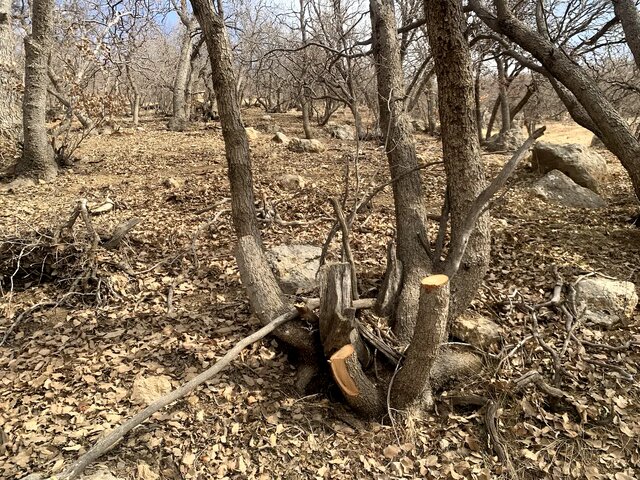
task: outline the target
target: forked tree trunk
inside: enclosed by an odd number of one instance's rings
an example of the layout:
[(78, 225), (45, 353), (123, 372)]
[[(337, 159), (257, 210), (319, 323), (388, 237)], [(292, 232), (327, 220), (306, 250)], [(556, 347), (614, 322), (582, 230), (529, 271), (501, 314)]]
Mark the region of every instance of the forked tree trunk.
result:
[[(248, 293), (252, 308), (262, 323), (266, 324), (274, 318), (290, 309), (268, 264), (262, 246), (255, 208), (251, 160), (246, 132), (241, 119), (231, 55), (231, 49), (223, 20), (208, 0), (191, 0), (193, 11), (202, 29), (212, 68), (212, 85), (215, 92), (225, 146), (231, 192), (232, 221), (238, 240), (236, 255), (242, 282)], [(275, 330), (274, 335), (299, 353), (307, 367), (300, 370), (298, 387), (302, 388), (314, 373), (319, 363), (318, 357), (320, 353), (311, 330), (297, 323), (291, 322)]]
[(169, 123), (169, 129), (175, 131), (182, 131), (186, 128), (188, 121), (186, 114), (186, 106), (187, 102), (186, 93), (191, 71), (191, 55), (193, 44), (193, 27), (190, 23), (187, 27), (182, 41), (179, 59), (173, 85), (172, 117)]
[(53, 14), (54, 0), (33, 0), (32, 5), (32, 31), (25, 39), (25, 89), (23, 103), (23, 122), (24, 144), (21, 161), (17, 164), (17, 175), (47, 180), (57, 176), (57, 165), (55, 161), (53, 149), (48, 138), (46, 126), (46, 110), (48, 79), (48, 60), (52, 42)]
[(11, 0), (0, 0), (0, 137), (6, 138), (15, 143), (22, 138), (20, 90), (21, 76), (17, 70), (14, 55), (15, 47), (13, 31), (11, 21)]
[[(463, 13), (461, 0), (425, 0), (425, 15), (430, 46), (434, 58), (438, 83), (439, 107), (443, 149), (443, 157), (447, 179), (451, 225), (451, 238), (462, 235), (465, 220), (473, 202), (485, 186), (485, 177), (481, 160), (474, 111), (474, 89), (469, 47), (464, 34), (465, 14)], [(462, 261), (462, 267), (451, 280), (451, 298), (448, 318), (453, 319), (468, 307), (483, 279), (489, 262), (490, 245), (489, 216), (485, 213), (480, 218), (471, 236)]]
[(392, 323), (393, 330), (401, 341), (408, 343), (412, 338), (417, 316), (420, 291), (420, 281), (431, 271), (431, 262), (420, 239), (426, 239), (426, 204), (417, 160), (410, 119), (404, 109), (404, 88), (399, 46), (393, 0), (370, 0), (370, 14), (373, 32), (372, 43), (377, 79), (378, 101), (381, 130), (383, 134), (390, 172), (392, 178), (400, 177), (393, 185), (397, 235), (397, 254), (402, 266), (402, 280), (396, 300)]
[(489, 28), (507, 37), (537, 59), (549, 73), (562, 83), (577, 99), (593, 122), (605, 146), (618, 157), (630, 177), (636, 196), (640, 199), (640, 143), (631, 131), (628, 124), (606, 97), (596, 83), (582, 67), (567, 56), (562, 49), (557, 47), (541, 34), (533, 30), (512, 15), (505, 0), (496, 0), (497, 10), (497, 17), (478, 0), (469, 0), (469, 4), (473, 10)]

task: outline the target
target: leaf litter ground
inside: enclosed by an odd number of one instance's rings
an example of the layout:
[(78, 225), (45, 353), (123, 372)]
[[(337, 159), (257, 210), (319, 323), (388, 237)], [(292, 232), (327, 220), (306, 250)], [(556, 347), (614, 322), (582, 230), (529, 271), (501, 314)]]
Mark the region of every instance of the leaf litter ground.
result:
[[(62, 244), (79, 246), (79, 251), (62, 249), (50, 270), (33, 273), (12, 289), (3, 284), (1, 337), (10, 330), (0, 350), (0, 478), (14, 479), (33, 471), (57, 472), (91, 446), (98, 437), (142, 408), (130, 398), (135, 377), (166, 376), (176, 388), (206, 368), (242, 338), (260, 326), (251, 315), (234, 260), (223, 143), (218, 124), (199, 125), (184, 133), (167, 132), (162, 123), (147, 118), (142, 129), (123, 128), (117, 135), (91, 137), (81, 148), (82, 160), (55, 181), (0, 194), (3, 249), (18, 245), (23, 255), (38, 239), (47, 238), (67, 220), (79, 197), (97, 205), (109, 197), (117, 208), (92, 220), (99, 234), (136, 215), (143, 219), (118, 249), (89, 251), (87, 233), (80, 222)], [(538, 370), (548, 382), (553, 375), (552, 359), (531, 337), (531, 320), (515, 304), (518, 297), (532, 305), (549, 298), (555, 282), (554, 267), (569, 281), (593, 271), (640, 283), (640, 231), (626, 222), (637, 212), (637, 204), (623, 170), (611, 155), (605, 154), (612, 174), (604, 193), (610, 207), (597, 211), (561, 208), (537, 201), (527, 188), (536, 177), (526, 165), (518, 169), (512, 189), (494, 211), (492, 265), (472, 308), (499, 323), (505, 331), (500, 355), (515, 350), (496, 370), (497, 351), (487, 357), (491, 366), (480, 378), (467, 381), (461, 390), (489, 397), (498, 404), (498, 426), (519, 478), (636, 478), (640, 468), (640, 419), (637, 344), (614, 351), (585, 348), (571, 341), (561, 361), (567, 372), (561, 387), (575, 399), (584, 420), (531, 386), (515, 395), (511, 383), (529, 370)], [(293, 388), (295, 371), (273, 340), (255, 343), (226, 371), (174, 406), (153, 416), (87, 471), (106, 469), (121, 478), (454, 478), (507, 478), (507, 472), (488, 447), (483, 412), (451, 410), (444, 401), (433, 415), (419, 421), (407, 432), (389, 422), (368, 424), (353, 417), (339, 402), (335, 392), (300, 397)], [(263, 222), (264, 244), (300, 243), (321, 244), (334, 218), (326, 196), (343, 194), (348, 162), (351, 198), (355, 190), (354, 142), (335, 140), (318, 131), (328, 148), (323, 154), (291, 153), (265, 133), (251, 141), (257, 202), (276, 209), (283, 222)], [(385, 245), (393, 233), (393, 208), (388, 187), (356, 221), (352, 241), (362, 292), (372, 292), (384, 272)], [(361, 193), (388, 179), (383, 149), (373, 142), (361, 143), (358, 173)], [(574, 331), (580, 339), (617, 346), (640, 341), (639, 315), (628, 325), (608, 332), (583, 324)], [(539, 314), (539, 335), (560, 351), (565, 337), (559, 314), (546, 309)], [(444, 186), (442, 168), (434, 167), (423, 172), (431, 212), (438, 215)], [(418, 153), (426, 163), (441, 156), (438, 140), (417, 134)], [(287, 135), (301, 135), (299, 114), (275, 114), (273, 119)], [(293, 190), (278, 180), (291, 173), (301, 175), (307, 185)], [(483, 155), (489, 172), (495, 175), (507, 156)], [(578, 127), (551, 125), (548, 132), (561, 138)], [(248, 111), (247, 125), (264, 124), (258, 111)], [(84, 268), (92, 273), (79, 284), (73, 277)], [(21, 316), (34, 304), (59, 301)], [(340, 245), (334, 241), (330, 258), (338, 259)], [(92, 254), (91, 265), (76, 261)], [(461, 393), (459, 384), (446, 394)], [(287, 226), (291, 220), (310, 224)]]

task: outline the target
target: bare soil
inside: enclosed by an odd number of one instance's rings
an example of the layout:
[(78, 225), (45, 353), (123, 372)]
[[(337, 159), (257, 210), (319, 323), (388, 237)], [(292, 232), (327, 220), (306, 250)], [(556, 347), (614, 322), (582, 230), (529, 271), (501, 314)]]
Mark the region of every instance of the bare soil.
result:
[[(58, 472), (108, 431), (141, 408), (130, 399), (135, 377), (167, 376), (174, 388), (198, 374), (259, 325), (250, 312), (234, 260), (223, 143), (218, 123), (194, 125), (188, 133), (169, 132), (159, 119), (144, 118), (141, 129), (126, 127), (116, 134), (91, 137), (79, 149), (80, 161), (51, 182), (0, 193), (0, 253), (6, 248), (26, 259), (68, 219), (79, 197), (97, 205), (110, 198), (117, 208), (92, 220), (97, 232), (107, 235), (120, 223), (135, 216), (143, 219), (117, 250), (92, 249), (85, 227), (80, 221), (53, 249), (2, 286), (0, 340), (0, 382), (0, 478), (13, 479), (32, 471)], [(615, 351), (584, 348), (572, 341), (561, 361), (568, 373), (561, 386), (581, 406), (582, 418), (533, 387), (517, 394), (510, 383), (528, 371), (537, 369), (549, 382), (554, 372), (550, 356), (531, 338), (531, 319), (517, 307), (520, 296), (531, 305), (549, 298), (555, 282), (554, 266), (568, 282), (592, 271), (640, 284), (640, 231), (627, 222), (639, 210), (628, 180), (616, 159), (605, 151), (611, 174), (604, 192), (609, 208), (591, 211), (553, 206), (536, 199), (527, 188), (537, 176), (523, 164), (493, 214), (493, 262), (472, 308), (502, 325), (505, 333), (500, 351), (489, 352), (487, 373), (452, 387), (444, 396), (470, 392), (486, 396), (498, 403), (499, 428), (519, 478), (637, 478), (640, 471), (640, 406), (637, 345)], [(488, 447), (483, 412), (452, 410), (444, 400), (432, 415), (412, 423), (410, 418), (368, 424), (350, 414), (334, 391), (300, 397), (293, 388), (295, 370), (273, 340), (256, 343), (225, 373), (141, 426), (87, 471), (105, 468), (122, 478), (158, 479), (257, 478), (506, 478), (506, 471)], [(321, 154), (291, 153), (265, 133), (250, 143), (254, 162), (256, 201), (274, 206), (283, 220), (318, 223), (293, 226), (264, 223), (264, 244), (303, 243), (321, 245), (334, 218), (327, 197), (343, 195), (348, 162), (350, 200), (388, 179), (383, 148), (373, 142), (361, 142), (357, 174), (354, 165), (355, 142), (332, 140), (324, 130), (315, 130), (329, 149)], [(393, 234), (393, 208), (388, 188), (355, 223), (352, 246), (357, 260), (361, 293), (372, 295), (384, 271), (385, 245)], [(617, 346), (640, 341), (640, 314), (627, 325), (608, 331), (581, 324), (574, 331), (580, 339)], [(289, 136), (302, 135), (300, 114), (275, 114), (266, 122), (257, 110), (244, 112), (247, 126), (275, 123)], [(565, 337), (560, 315), (550, 310), (540, 314), (540, 336), (560, 351)], [(544, 141), (590, 143), (590, 134), (573, 124), (550, 124)], [(430, 211), (439, 214), (444, 183), (441, 166), (423, 171)], [(439, 140), (417, 133), (418, 152), (426, 163), (441, 157)], [(302, 175), (307, 184), (301, 189), (285, 189), (277, 180), (290, 173)], [(489, 174), (494, 176), (508, 156), (483, 155)], [(20, 315), (36, 303), (62, 301), (58, 304)], [(496, 359), (514, 351), (496, 372)], [(334, 260), (340, 252), (337, 241), (331, 249)], [(79, 273), (92, 273), (76, 283)]]

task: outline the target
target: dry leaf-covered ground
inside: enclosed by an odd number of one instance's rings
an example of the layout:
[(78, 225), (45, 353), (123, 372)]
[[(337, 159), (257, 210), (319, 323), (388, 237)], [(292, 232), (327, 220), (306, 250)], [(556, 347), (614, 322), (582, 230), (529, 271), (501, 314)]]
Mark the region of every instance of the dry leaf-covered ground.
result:
[[(142, 408), (131, 395), (135, 377), (163, 376), (177, 387), (210, 365), (240, 339), (259, 327), (250, 313), (234, 261), (223, 144), (216, 122), (181, 133), (168, 132), (158, 120), (146, 119), (141, 130), (127, 128), (115, 135), (92, 137), (81, 146), (81, 161), (53, 182), (0, 194), (1, 249), (40, 261), (24, 266), (32, 275), (2, 288), (0, 329), (0, 478), (13, 479), (33, 471), (58, 472), (95, 442), (100, 435)], [(550, 206), (534, 198), (526, 188), (535, 177), (524, 164), (517, 170), (512, 189), (494, 211), (493, 262), (473, 308), (497, 321), (505, 330), (501, 353), (493, 351), (484, 377), (464, 382), (465, 391), (488, 396), (498, 404), (499, 429), (519, 478), (637, 478), (640, 474), (638, 356), (640, 315), (625, 328), (606, 332), (581, 324), (573, 331), (579, 339), (627, 348), (605, 350), (569, 343), (561, 360), (567, 372), (561, 387), (575, 399), (583, 418), (565, 406), (555, 405), (534, 386), (516, 394), (510, 383), (529, 370), (538, 370), (549, 383), (553, 374), (551, 357), (532, 338), (530, 318), (515, 305), (521, 296), (531, 305), (549, 297), (555, 283), (554, 266), (568, 282), (592, 271), (640, 283), (640, 231), (626, 222), (639, 210), (624, 172), (613, 157), (607, 154), (612, 173), (605, 194), (610, 206), (598, 212)], [(366, 424), (352, 417), (332, 392), (300, 398), (293, 389), (294, 369), (272, 340), (255, 343), (225, 372), (137, 429), (87, 471), (105, 468), (122, 478), (156, 479), (259, 478), (499, 478), (507, 475), (487, 445), (483, 411), (448, 410), (443, 402), (436, 413), (404, 432), (399, 424)], [(275, 207), (283, 220), (315, 223), (293, 226), (265, 223), (263, 231), (267, 246), (283, 243), (321, 244), (334, 217), (326, 196), (342, 193), (347, 163), (356, 150), (353, 142), (338, 141), (317, 130), (329, 149), (321, 154), (291, 153), (264, 134), (251, 142), (256, 180), (256, 199)], [(385, 245), (393, 233), (390, 194), (386, 190), (356, 222), (353, 241), (363, 292), (370, 291), (383, 274)], [(143, 219), (116, 251), (98, 248), (92, 256), (84, 224), (80, 222), (60, 239), (58, 249), (39, 254), (38, 248), (68, 219), (79, 197), (98, 205), (108, 196), (117, 208), (92, 220), (98, 232), (108, 233), (121, 222), (135, 216)], [(365, 192), (388, 178), (383, 150), (373, 142), (362, 143), (359, 159), (359, 192)], [(539, 335), (559, 352), (565, 343), (564, 326), (555, 312), (544, 310), (540, 315)], [(432, 213), (439, 213), (444, 173), (436, 167), (423, 172)], [(552, 124), (547, 140), (589, 142), (582, 129), (573, 126)], [(439, 141), (417, 134), (418, 150), (425, 162), (440, 157)], [(301, 135), (299, 116), (282, 114), (271, 119), (288, 135)], [(286, 173), (302, 174), (307, 184), (301, 189), (284, 189), (276, 181)], [(496, 173), (506, 156), (484, 155), (489, 172)], [(265, 122), (258, 111), (248, 111), (245, 123), (258, 127)], [(353, 162), (349, 170), (352, 197), (357, 184)], [(497, 370), (497, 359), (511, 353)], [(27, 311), (42, 301), (46, 306)]]

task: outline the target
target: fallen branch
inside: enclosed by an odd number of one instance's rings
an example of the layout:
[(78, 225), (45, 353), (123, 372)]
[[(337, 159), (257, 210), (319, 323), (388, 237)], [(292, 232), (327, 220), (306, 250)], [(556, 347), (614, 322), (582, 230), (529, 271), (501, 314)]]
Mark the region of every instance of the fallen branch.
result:
[(102, 245), (106, 248), (111, 249), (116, 248), (121, 242), (129, 231), (132, 229), (142, 221), (142, 219), (138, 217), (133, 217), (133, 218), (119, 225), (114, 231), (110, 239)]
[[(278, 317), (257, 331), (241, 340), (218, 361), (208, 369), (197, 376), (187, 383), (157, 400), (127, 421), (114, 429), (100, 440), (96, 444), (65, 471), (48, 480), (71, 480), (79, 476), (85, 468), (108, 451), (128, 433), (158, 411), (193, 391), (196, 387), (209, 380), (229, 365), (245, 348), (261, 339), (283, 324), (294, 319), (298, 316), (298, 309), (295, 308)], [(27, 478), (35, 480), (41, 476), (32, 475)]]

